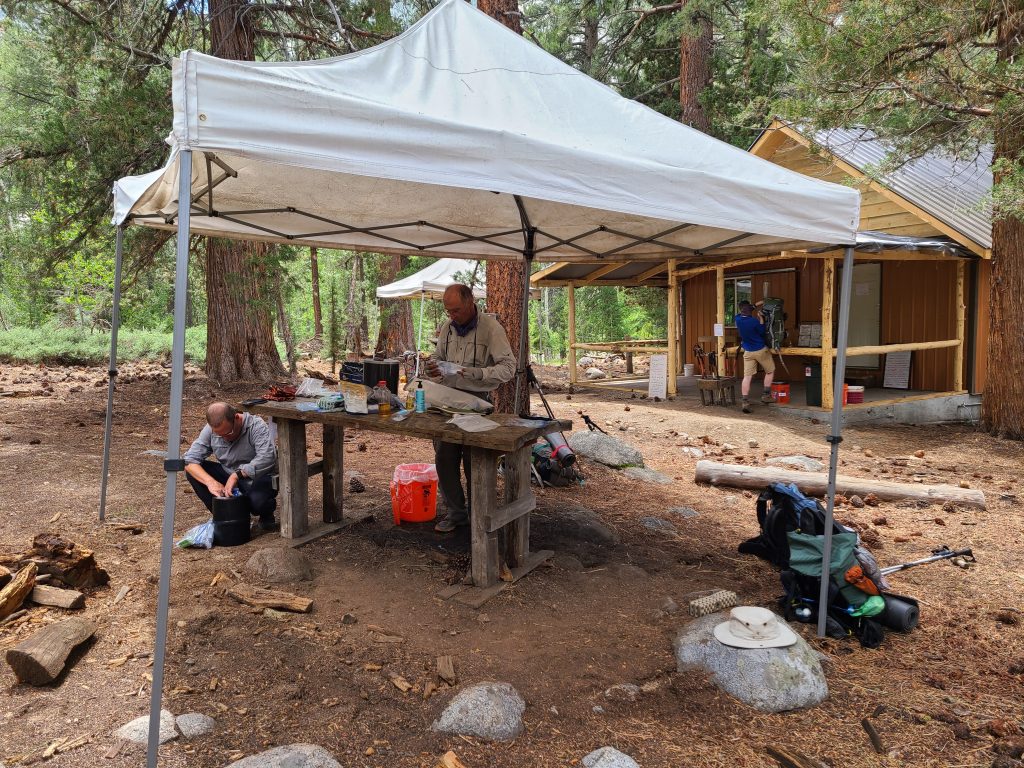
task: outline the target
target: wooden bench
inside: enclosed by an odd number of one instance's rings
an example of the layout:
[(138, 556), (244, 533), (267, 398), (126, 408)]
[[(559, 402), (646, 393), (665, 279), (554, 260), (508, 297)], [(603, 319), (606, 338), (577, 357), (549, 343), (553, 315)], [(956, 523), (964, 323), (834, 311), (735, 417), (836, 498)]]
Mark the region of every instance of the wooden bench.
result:
[(703, 406), (718, 404), (722, 406), (736, 405), (735, 393), (736, 377), (726, 377), (717, 379), (701, 378), (697, 379), (697, 385)]

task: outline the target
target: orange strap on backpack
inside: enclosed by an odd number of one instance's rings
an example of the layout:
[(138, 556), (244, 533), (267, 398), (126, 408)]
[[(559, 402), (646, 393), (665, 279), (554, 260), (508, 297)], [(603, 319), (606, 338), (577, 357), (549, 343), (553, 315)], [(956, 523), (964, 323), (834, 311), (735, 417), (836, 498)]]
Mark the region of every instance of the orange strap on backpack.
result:
[(844, 578), (846, 582), (856, 587), (867, 594), (875, 596), (880, 594), (876, 584), (868, 577), (864, 574), (860, 565), (855, 565), (846, 571)]

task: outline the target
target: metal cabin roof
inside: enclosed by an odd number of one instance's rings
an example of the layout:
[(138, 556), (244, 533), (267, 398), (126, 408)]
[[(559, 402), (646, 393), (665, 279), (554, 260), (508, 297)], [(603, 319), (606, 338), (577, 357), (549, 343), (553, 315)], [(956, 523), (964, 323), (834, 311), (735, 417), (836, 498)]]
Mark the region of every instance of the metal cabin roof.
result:
[(868, 175), (874, 175), (879, 182), (944, 223), (985, 248), (991, 248), (992, 240), (991, 226), (992, 220), (991, 195), (993, 180), (991, 171), (992, 151), (990, 146), (983, 147), (976, 157), (969, 159), (956, 158), (940, 150), (935, 150), (892, 171), (882, 174), (878, 173), (892, 151), (893, 147), (866, 128), (838, 129), (810, 132), (790, 123), (791, 128), (806, 136), (835, 156)]

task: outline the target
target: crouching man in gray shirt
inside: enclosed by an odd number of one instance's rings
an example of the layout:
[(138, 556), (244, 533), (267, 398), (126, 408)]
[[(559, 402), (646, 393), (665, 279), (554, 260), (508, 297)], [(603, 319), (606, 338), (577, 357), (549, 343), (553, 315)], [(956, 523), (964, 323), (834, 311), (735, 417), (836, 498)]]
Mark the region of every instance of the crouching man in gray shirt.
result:
[[(212, 513), (213, 497), (230, 497), (236, 487), (250, 499), (252, 514), (259, 518), (254, 527), (254, 533), (280, 530), (275, 517), (277, 490), (272, 487), (272, 476), (278, 458), (268, 425), (259, 417), (239, 412), (226, 402), (214, 402), (207, 409), (207, 424), (183, 457), (187, 477), (196, 494)], [(211, 455), (216, 457), (216, 462), (210, 460)]]

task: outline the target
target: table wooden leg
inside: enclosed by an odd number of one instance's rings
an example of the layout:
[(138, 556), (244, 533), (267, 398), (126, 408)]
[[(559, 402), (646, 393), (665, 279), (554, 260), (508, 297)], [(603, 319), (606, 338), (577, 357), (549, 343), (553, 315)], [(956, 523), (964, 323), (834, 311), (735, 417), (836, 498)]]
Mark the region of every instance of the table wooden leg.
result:
[[(513, 453), (505, 454), (505, 505), (520, 498), (533, 495), (530, 486), (530, 468), (532, 445), (527, 445)], [(529, 554), (530, 513), (528, 512), (508, 523), (506, 562), (510, 568), (524, 565)]]
[(299, 538), (308, 532), (308, 468), (307, 464), (305, 422), (279, 418), (278, 434), (279, 448), (278, 454), (280, 485), (279, 493), (281, 536), (287, 538)]
[(323, 470), (323, 522), (340, 522), (343, 518), (343, 496), (344, 476), (343, 465), (344, 427), (323, 424), (323, 450), (324, 461)]
[(497, 462), (499, 454), (488, 449), (473, 447), (471, 451), (471, 472), (472, 476), (471, 491), (472, 504), (471, 513), (471, 572), (474, 584), (478, 587), (490, 587), (498, 581), (498, 543), (497, 534), (488, 532), (489, 521), (497, 506), (496, 500)]

